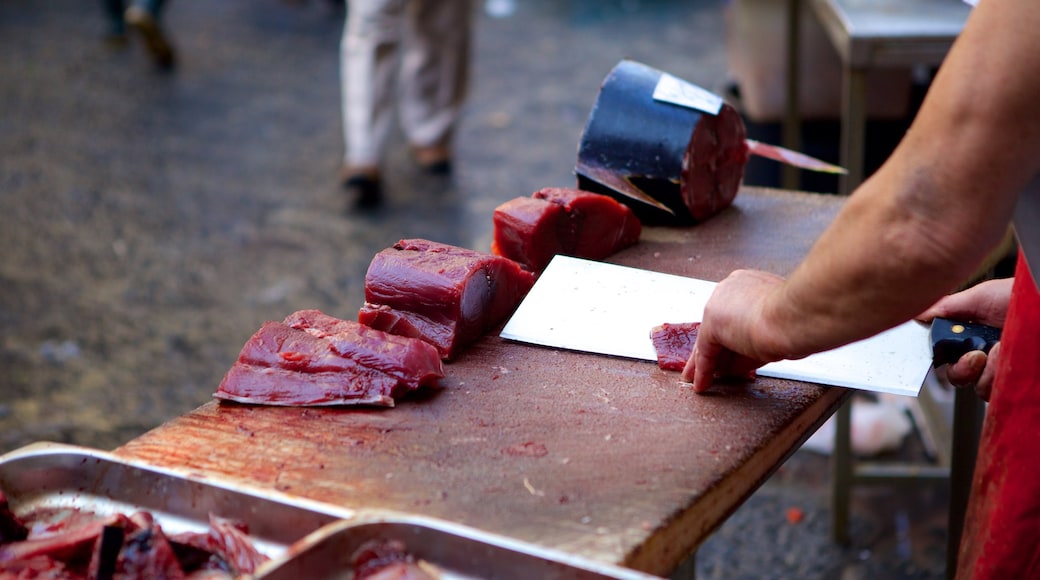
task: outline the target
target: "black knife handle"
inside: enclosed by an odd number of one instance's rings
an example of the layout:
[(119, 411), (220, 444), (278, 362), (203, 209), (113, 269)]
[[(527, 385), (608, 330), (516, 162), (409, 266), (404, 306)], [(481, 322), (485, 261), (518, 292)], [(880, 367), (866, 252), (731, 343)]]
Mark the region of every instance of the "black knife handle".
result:
[(933, 366), (937, 367), (955, 362), (963, 355), (970, 351), (979, 350), (987, 353), (1001, 339), (1001, 329), (982, 324), (963, 322), (942, 318), (935, 318), (932, 323), (930, 334), (933, 357)]

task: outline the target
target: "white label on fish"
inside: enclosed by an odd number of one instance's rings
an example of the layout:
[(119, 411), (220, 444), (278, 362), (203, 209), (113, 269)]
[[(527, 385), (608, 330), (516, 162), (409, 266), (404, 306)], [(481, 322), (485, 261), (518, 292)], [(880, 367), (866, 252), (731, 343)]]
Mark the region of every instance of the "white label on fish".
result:
[(663, 73), (658, 81), (653, 94), (655, 100), (666, 102), (702, 111), (716, 116), (721, 109), (724, 100), (714, 93), (666, 73)]

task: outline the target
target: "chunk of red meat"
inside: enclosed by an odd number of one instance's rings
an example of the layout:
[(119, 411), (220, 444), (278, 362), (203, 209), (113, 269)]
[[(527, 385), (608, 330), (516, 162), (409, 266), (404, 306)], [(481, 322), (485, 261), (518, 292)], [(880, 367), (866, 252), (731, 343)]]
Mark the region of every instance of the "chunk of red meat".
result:
[(46, 557), (63, 562), (67, 565), (71, 563), (85, 565), (91, 558), (92, 548), (106, 525), (126, 525), (129, 521), (126, 516), (116, 515), (102, 520), (98, 519), (57, 532), (28, 538), (24, 540), (0, 545), (0, 562), (21, 561), (41, 557)]
[(659, 369), (674, 371), (682, 371), (694, 348), (700, 323), (696, 322), (688, 323), (664, 323), (651, 329), (651, 338), (657, 354)]
[(370, 264), (365, 279), (366, 304), (385, 306), (393, 310), (397, 318), (406, 317), (410, 329), (415, 329), (422, 339), (435, 346), (443, 359), (450, 360), (513, 312), (534, 283), (534, 275), (512, 260), (486, 253), (419, 239), (400, 241), (392, 247), (377, 253)]
[(24, 540), (28, 535), (28, 530), (24, 523), (16, 516), (10, 508), (9, 501), (6, 495), (0, 490), (0, 544), (16, 541)]
[(350, 371), (302, 373), (281, 368), (264, 367), (237, 362), (228, 371), (214, 395), (216, 398), (244, 403), (288, 406), (301, 405), (353, 405), (364, 404), (390, 407), (394, 406), (394, 392), (399, 380), (379, 371), (360, 367), (357, 373)]
[(493, 214), (494, 230), (492, 252), (516, 261), (532, 272), (541, 272), (556, 253), (596, 260), (603, 259), (637, 242), (643, 227), (631, 209), (608, 196), (572, 188), (545, 188), (535, 192), (530, 198), (517, 198), (499, 206)]
[(257, 366), (282, 368), (286, 370), (309, 373), (318, 372), (362, 372), (367, 368), (362, 363), (342, 356), (333, 351), (329, 342), (299, 329), (293, 328), (282, 322), (269, 321), (263, 324), (259, 330), (249, 339), (240, 352), (238, 362)]
[(725, 104), (717, 116), (703, 115), (695, 126), (687, 148), (683, 156), (680, 183), (681, 197), (691, 216), (697, 221), (706, 220), (731, 205), (739, 190), (750, 153), (746, 141), (746, 128), (738, 112), (732, 106)]
[(401, 383), (411, 389), (434, 384), (445, 375), (438, 351), (430, 344), (417, 338), (396, 335), (350, 320), (343, 320), (323, 313), (317, 310), (302, 310), (289, 315), (283, 322), (291, 327), (328, 341), (333, 351), (344, 357), (398, 378)]
[(461, 350), (462, 345), (455, 346), (456, 338), (453, 334), (458, 325), (440, 320), (434, 320), (418, 313), (404, 310), (397, 310), (386, 305), (374, 305), (366, 302), (359, 310), (358, 319), (360, 323), (389, 332), (407, 332), (406, 336), (411, 336), (426, 342), (435, 348), (442, 359), (448, 360), (456, 355), (455, 349)]
[(533, 194), (534, 199), (543, 199), (563, 207), (567, 215), (566, 236), (562, 244), (566, 253), (571, 256), (596, 260), (602, 259), (636, 243), (641, 233), (642, 225), (631, 209), (608, 196), (576, 189), (555, 187), (541, 189)]
[(77, 580), (83, 576), (69, 571), (63, 562), (45, 555), (40, 555), (18, 560), (0, 561), (0, 578), (18, 580), (44, 579), (51, 580)]
[(377, 328), (391, 334), (413, 338), (422, 339), (425, 335), (424, 331), (414, 324), (412, 320), (403, 313), (396, 311), (388, 306), (365, 303), (359, 311), (358, 322), (373, 328)]
[(519, 197), (502, 204), (495, 209), (493, 215), (493, 239), (490, 252), (517, 261), (528, 270), (534, 272), (541, 272), (556, 254), (567, 253), (563, 241), (567, 238), (567, 215), (562, 205), (530, 197)]
[(174, 551), (160, 526), (149, 512), (138, 512), (130, 516), (135, 525), (127, 530), (122, 547), (116, 559), (113, 578), (150, 578), (175, 580), (185, 578), (185, 574), (178, 561)]
[[(215, 394), (217, 398), (252, 404), (302, 405), (370, 404), (393, 407), (393, 399), (418, 386), (420, 381), (434, 382), (427, 369), (420, 368), (410, 375), (403, 368), (394, 376), (337, 353), (330, 341), (284, 323), (271, 321), (264, 324), (242, 348), (238, 360), (224, 377)], [(428, 356), (439, 364), (435, 350), (431, 346)], [(387, 347), (388, 354), (394, 350)]]
[(623, 60), (604, 79), (579, 144), (577, 170), (579, 188), (609, 195), (630, 206), (643, 223), (692, 224), (705, 220), (729, 206), (738, 192), (748, 157), (743, 120), (736, 108), (724, 103), (717, 115), (688, 107), (681, 107), (651, 98), (665, 73), (638, 62)]
[(251, 574), (269, 558), (258, 550), (248, 535), (248, 527), (243, 523), (209, 514), (210, 527), (206, 533), (186, 533), (171, 537), (171, 543), (187, 545), (212, 554), (219, 563), (218, 567), (229, 572), (237, 577), (242, 575)]

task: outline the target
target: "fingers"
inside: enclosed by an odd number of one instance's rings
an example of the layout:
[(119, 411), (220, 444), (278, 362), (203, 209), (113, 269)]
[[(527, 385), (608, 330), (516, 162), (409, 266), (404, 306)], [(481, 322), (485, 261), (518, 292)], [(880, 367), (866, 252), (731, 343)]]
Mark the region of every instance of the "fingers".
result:
[(947, 370), (947, 379), (954, 385), (958, 387), (967, 387), (975, 385), (979, 381), (982, 374), (987, 365), (987, 354), (981, 351), (971, 351), (960, 357), (960, 359), (950, 365)]
[(698, 393), (707, 391), (710, 387), (714, 379), (715, 373), (715, 357), (718, 355), (712, 355), (712, 350), (719, 350), (709, 347), (703, 349), (700, 345), (696, 345), (683, 371), (683, 380), (692, 382), (694, 391)]
[(681, 379), (685, 382), (694, 382), (697, 365), (696, 356), (697, 358), (697, 347), (695, 343), (694, 348), (681, 373)]
[(960, 292), (945, 296), (915, 318), (926, 323), (936, 317), (944, 317), (953, 319), (974, 321), (993, 326), (1002, 327), (1005, 320), (1013, 279), (1007, 278), (986, 281)]
[(722, 347), (707, 347), (703, 350), (696, 344), (693, 351), (682, 372), (682, 380), (692, 383), (694, 392), (702, 393), (708, 390), (716, 379), (733, 379), (741, 381), (755, 380), (756, 371), (762, 364), (745, 357), (741, 356)]
[(1000, 343), (998, 343), (991, 349), (987, 359), (986, 365), (978, 381), (975, 385), (975, 389), (978, 395), (985, 401), (989, 401), (998, 365)]
[(762, 344), (755, 337), (756, 329), (761, 329), (765, 323), (761, 312), (764, 301), (781, 286), (784, 278), (764, 272), (747, 270), (736, 270), (718, 284), (705, 306), (694, 349), (681, 374), (684, 381), (692, 382), (694, 391), (699, 393), (708, 390), (716, 378), (729, 378), (744, 379), (753, 375), (753, 371), (766, 362), (750, 358), (747, 354), (757, 354), (763, 351), (772, 352), (770, 343)]
[(990, 351), (989, 355), (981, 351), (973, 351), (965, 354), (957, 361), (949, 366), (947, 370), (947, 379), (954, 385), (958, 387), (973, 387), (977, 394), (984, 400), (989, 400), (996, 373), (1000, 343), (997, 343)]

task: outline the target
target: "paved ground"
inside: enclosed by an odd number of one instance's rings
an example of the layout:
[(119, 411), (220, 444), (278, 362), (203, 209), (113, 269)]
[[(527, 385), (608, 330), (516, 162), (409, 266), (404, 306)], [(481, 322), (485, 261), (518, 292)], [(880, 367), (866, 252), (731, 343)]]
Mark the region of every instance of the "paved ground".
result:
[[(356, 215), (335, 180), (341, 154), (337, 56), (343, 7), (323, 0), (172, 1), (167, 18), (181, 61), (172, 75), (155, 72), (138, 42), (121, 51), (104, 46), (101, 3), (69, 0), (10, 0), (0, 5), (0, 247), (0, 453), (40, 439), (108, 449), (207, 401), (242, 344), (261, 322), (305, 306), (348, 317), (361, 305), (363, 275), (372, 255), (402, 237), (423, 237), (475, 248), (489, 246), (492, 209), (503, 201), (551, 185), (571, 185), (577, 140), (602, 78), (621, 58), (634, 58), (715, 90), (727, 80), (723, 35), (723, 0), (521, 0), (489, 0), (487, 8), (514, 9), (506, 18), (482, 13), (477, 23), (473, 93), (459, 133), (455, 176), (434, 181), (420, 174), (399, 142), (389, 156), (388, 203), (375, 214)], [(828, 542), (826, 459), (801, 451), (701, 549), (695, 567), (701, 578), (940, 578), (943, 570), (945, 490), (856, 490), (852, 547), (841, 549)], [(787, 520), (789, 507), (805, 512), (800, 524)]]

